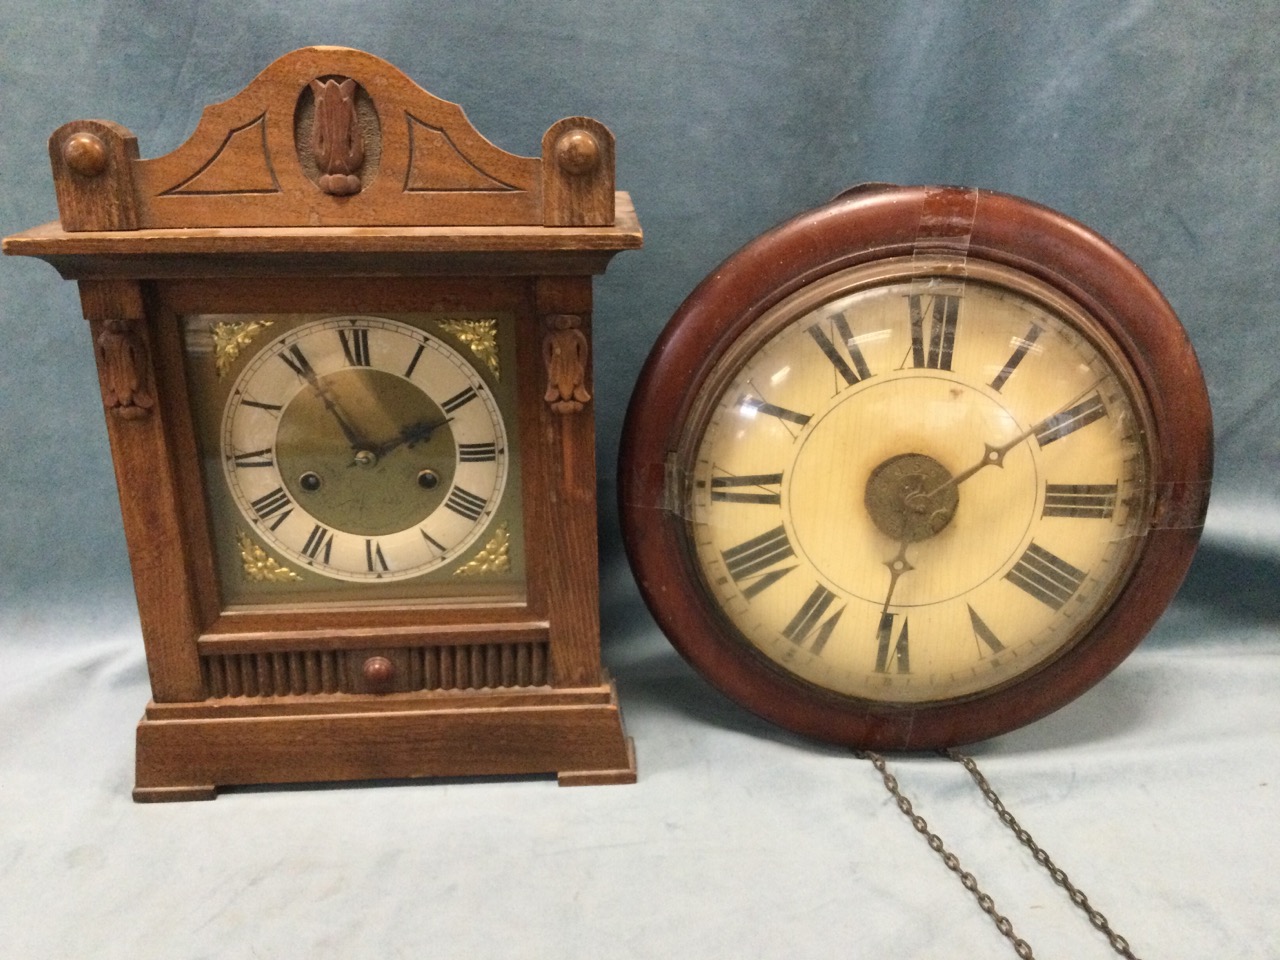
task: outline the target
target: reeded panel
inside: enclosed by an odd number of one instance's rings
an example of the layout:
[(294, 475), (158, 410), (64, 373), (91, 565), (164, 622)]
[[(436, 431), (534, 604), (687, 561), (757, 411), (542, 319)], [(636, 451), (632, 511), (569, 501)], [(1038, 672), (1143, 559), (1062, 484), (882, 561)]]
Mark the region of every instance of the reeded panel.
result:
[[(200, 658), (209, 699), (306, 696), (371, 692), (362, 678), (362, 668), (367, 659), (367, 651), (315, 651), (205, 655)], [(404, 692), (539, 687), (547, 684), (548, 645), (544, 642), (414, 647), (397, 652), (403, 670), (385, 692)]]

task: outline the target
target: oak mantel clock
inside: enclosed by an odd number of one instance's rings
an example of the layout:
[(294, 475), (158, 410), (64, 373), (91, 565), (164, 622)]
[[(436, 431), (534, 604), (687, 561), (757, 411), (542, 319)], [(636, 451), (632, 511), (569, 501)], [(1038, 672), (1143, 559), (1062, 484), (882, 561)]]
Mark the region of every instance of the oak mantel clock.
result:
[(65, 124), (49, 141), (61, 221), (6, 239), (5, 253), (40, 256), (78, 284), (95, 347), (153, 693), (138, 729), (135, 800), (209, 799), (220, 785), (443, 775), (557, 773), (562, 784), (632, 782), (636, 772), (613, 686), (600, 664), (591, 357), (592, 280), (618, 251), (640, 247), (642, 234), (626, 193), (614, 193), (613, 136), (601, 123), (577, 116), (551, 126), (537, 158), (506, 154), (477, 133), (457, 106), (426, 93), (387, 63), (359, 51), (318, 46), (284, 55), (231, 100), (207, 108), (192, 138), (170, 154), (140, 161), (134, 136), (118, 125), (92, 119)]
[(640, 587), (661, 626), (681, 652), (723, 691), (763, 716), (805, 734), (868, 749), (928, 749), (977, 741), (1029, 722), (1073, 699), (1117, 665), (1155, 622), (1185, 575), (1202, 526), (1211, 475), (1212, 437), (1207, 392), (1193, 351), (1171, 307), (1139, 269), (1104, 239), (1058, 213), (1007, 195), (971, 189), (867, 185), (758, 237), (713, 271), (674, 316), (650, 356), (629, 408), (619, 475), (624, 534)]

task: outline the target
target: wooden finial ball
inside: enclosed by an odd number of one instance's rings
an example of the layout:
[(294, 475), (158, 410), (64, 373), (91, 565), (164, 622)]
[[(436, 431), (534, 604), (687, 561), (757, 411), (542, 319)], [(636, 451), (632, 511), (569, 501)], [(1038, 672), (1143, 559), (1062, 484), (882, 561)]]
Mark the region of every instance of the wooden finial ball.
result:
[(558, 164), (566, 172), (573, 175), (583, 175), (594, 171), (600, 162), (600, 146), (595, 137), (587, 131), (578, 129), (566, 132), (557, 140), (554, 150)]
[(63, 157), (67, 165), (72, 171), (87, 177), (97, 176), (106, 169), (108, 158), (106, 147), (100, 138), (93, 134), (85, 132), (80, 132), (68, 138), (63, 145)]
[(390, 682), (395, 672), (394, 665), (388, 658), (381, 656), (369, 657), (364, 663), (362, 670), (364, 678), (369, 685), (375, 687), (380, 687)]

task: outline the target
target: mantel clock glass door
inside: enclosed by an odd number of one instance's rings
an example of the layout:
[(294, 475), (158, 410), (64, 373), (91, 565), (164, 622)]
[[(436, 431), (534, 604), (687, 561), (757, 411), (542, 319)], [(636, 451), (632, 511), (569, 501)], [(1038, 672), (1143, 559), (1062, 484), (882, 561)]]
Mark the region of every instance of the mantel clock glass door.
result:
[(1167, 604), (1187, 568), (1205, 509), (1211, 459), (1208, 405), (1201, 376), (1180, 324), (1152, 284), (1111, 245), (1058, 214), (1008, 196), (959, 189), (871, 188), (851, 193), (764, 236), (731, 257), (689, 297), (654, 348), (632, 401), (623, 446), (622, 507), (630, 557), (651, 609), (675, 645), (719, 687), (768, 718), (810, 735), (876, 749), (937, 747), (981, 739), (1030, 721), (1075, 697), (1122, 660)]
[(519, 443), (514, 384), (513, 315), (197, 315), (184, 317), (187, 373), (226, 604), (478, 597), (524, 599), (524, 542), (519, 495)]

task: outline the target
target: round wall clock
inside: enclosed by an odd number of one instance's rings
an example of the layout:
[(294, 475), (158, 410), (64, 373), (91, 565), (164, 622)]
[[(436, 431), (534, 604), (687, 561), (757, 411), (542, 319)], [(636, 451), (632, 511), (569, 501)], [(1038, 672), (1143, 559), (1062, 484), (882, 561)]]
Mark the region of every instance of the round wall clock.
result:
[(624, 432), (620, 495), (626, 545), (642, 593), (663, 630), (683, 655), (721, 691), (771, 721), (807, 735), (866, 748), (934, 748), (984, 739), (1030, 722), (1072, 700), (1121, 662), (1159, 617), (1181, 582), (1196, 546), (1208, 497), (1212, 441), (1208, 397), (1194, 353), (1172, 309), (1142, 272), (1105, 240), (1058, 213), (1007, 195), (966, 189), (872, 186), (856, 189), (755, 239), (717, 268), (687, 299), (655, 345), (632, 399)]

